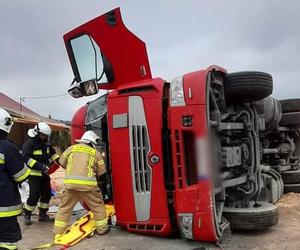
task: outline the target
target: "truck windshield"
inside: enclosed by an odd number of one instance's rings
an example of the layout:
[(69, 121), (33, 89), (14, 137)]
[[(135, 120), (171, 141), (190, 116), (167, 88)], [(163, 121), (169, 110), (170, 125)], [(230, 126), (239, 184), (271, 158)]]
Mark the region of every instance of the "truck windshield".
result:
[(78, 37), (71, 40), (70, 42), (75, 62), (77, 69), (77, 79), (80, 81), (87, 81), (92, 79), (101, 80), (101, 83), (107, 83), (107, 79), (104, 70), (103, 58), (99, 47), (89, 35), (83, 35)]
[(102, 125), (104, 121), (101, 119), (105, 117), (105, 116), (107, 112), (107, 94), (101, 96), (93, 101), (88, 103), (87, 115), (86, 116), (86, 124), (89, 130), (92, 130), (99, 135), (102, 135)]

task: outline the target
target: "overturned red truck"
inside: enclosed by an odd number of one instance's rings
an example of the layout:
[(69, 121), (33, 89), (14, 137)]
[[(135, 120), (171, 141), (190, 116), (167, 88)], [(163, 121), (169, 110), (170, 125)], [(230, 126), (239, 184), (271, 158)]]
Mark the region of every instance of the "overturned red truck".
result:
[(283, 186), (281, 176), (272, 168), (263, 164), (262, 141), (266, 132), (266, 113), (257, 111), (264, 105), (258, 102), (269, 96), (273, 89), (272, 76), (266, 73), (253, 71), (233, 73), (229, 73), (223, 68), (214, 65), (202, 70), (184, 74), (169, 82), (161, 78), (152, 78), (145, 44), (124, 26), (119, 9), (117, 8), (86, 23), (66, 34), (64, 40), (74, 74), (74, 80), (68, 91), (75, 98), (96, 94), (101, 89), (109, 91), (78, 110), (72, 121), (72, 131), (73, 139), (80, 137), (85, 130), (94, 130), (103, 140), (102, 151), (105, 155), (109, 176), (105, 196), (113, 197), (118, 224), (131, 232), (165, 236), (180, 232), (183, 238), (203, 241), (216, 242), (228, 237), (231, 229), (264, 229), (276, 224), (278, 220), (278, 210), (274, 203), (282, 196)]

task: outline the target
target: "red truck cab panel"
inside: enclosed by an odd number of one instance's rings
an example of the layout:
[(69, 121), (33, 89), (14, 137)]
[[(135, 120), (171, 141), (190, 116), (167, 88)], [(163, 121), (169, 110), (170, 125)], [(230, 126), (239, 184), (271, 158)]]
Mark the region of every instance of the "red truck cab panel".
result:
[(120, 9), (117, 8), (78, 27), (64, 35), (64, 40), (75, 78), (77, 82), (81, 81), (79, 73), (70, 42), (75, 39), (83, 35), (88, 35), (98, 46), (101, 50), (102, 58), (104, 55), (105, 59), (112, 69), (113, 73), (113, 78), (106, 84), (101, 84), (98, 88), (105, 89), (115, 89), (123, 84), (152, 78), (146, 48), (146, 44), (126, 28), (122, 20)]
[(144, 233), (162, 236), (170, 235), (171, 231), (167, 197), (164, 180), (164, 174), (162, 140), (162, 99), (164, 82), (161, 78), (125, 85), (110, 93), (108, 97), (108, 116), (110, 149), (112, 169), (114, 200), (118, 223), (132, 232)]
[(71, 128), (71, 144), (73, 144), (75, 143), (75, 139), (80, 139), (84, 133), (85, 131), (85, 122), (87, 110), (87, 105), (83, 105), (79, 110), (77, 110), (72, 119)]
[[(170, 106), (169, 111), (169, 127), (171, 131), (173, 154), (173, 166), (175, 190), (174, 201), (178, 224), (182, 231), (185, 227), (181, 225), (183, 220), (188, 221), (192, 224), (192, 232), (188, 232), (183, 237), (197, 240), (214, 242), (218, 241), (218, 235), (216, 229), (213, 202), (213, 187), (210, 170), (210, 162), (208, 148), (208, 136), (209, 132), (208, 121), (207, 101), (208, 77), (209, 72), (217, 69), (223, 72), (221, 68), (213, 66), (205, 70), (197, 71), (183, 75), (183, 84), (185, 104), (178, 106)], [(190, 123), (183, 124), (186, 118)]]

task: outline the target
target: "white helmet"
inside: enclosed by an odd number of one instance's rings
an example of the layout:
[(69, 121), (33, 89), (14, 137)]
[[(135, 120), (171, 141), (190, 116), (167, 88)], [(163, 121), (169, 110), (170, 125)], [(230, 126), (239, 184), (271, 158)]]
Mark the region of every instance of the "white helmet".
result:
[(51, 134), (51, 129), (47, 123), (43, 122), (39, 122), (33, 129), (29, 129), (28, 131), (28, 135), (31, 137), (35, 137), (38, 133), (40, 133), (50, 136)]
[(1, 108), (0, 109), (0, 129), (8, 133), (9, 133), (13, 125), (13, 120), (9, 113), (5, 110)]
[(75, 140), (76, 142), (81, 143), (86, 143), (84, 144), (93, 143), (95, 145), (96, 145), (98, 144), (98, 140), (100, 140), (99, 136), (97, 136), (97, 134), (92, 131), (87, 131), (82, 135), (81, 139)]

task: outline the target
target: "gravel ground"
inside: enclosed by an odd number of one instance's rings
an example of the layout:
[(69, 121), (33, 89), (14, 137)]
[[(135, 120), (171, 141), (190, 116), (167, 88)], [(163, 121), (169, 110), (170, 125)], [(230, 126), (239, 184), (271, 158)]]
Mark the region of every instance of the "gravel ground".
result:
[[(184, 249), (203, 250), (208, 249), (213, 250), (222, 249), (222, 248), (214, 245), (198, 242), (181, 240), (183, 239), (162, 238), (132, 234), (118, 228), (112, 228), (109, 233), (103, 236), (95, 235), (90, 238), (87, 238), (71, 248), (73, 250), (80, 250), (91, 249), (95, 250), (110, 249), (126, 249), (130, 250), (137, 249), (153, 249), (157, 250), (162, 249), (171, 249), (177, 250)], [(42, 223), (36, 222), (29, 226), (24, 226), (22, 217), (19, 218), (23, 233), (23, 239), (19, 243), (19, 250), (30, 249), (39, 245), (51, 242), (52, 238), (52, 231), (53, 225), (50, 223)], [(53, 247), (49, 249), (61, 249), (61, 247)], [(37, 221), (37, 215), (32, 219)]]
[[(221, 247), (202, 243), (177, 239), (160, 238), (133, 234), (131, 234), (118, 228), (112, 228), (109, 234), (102, 236), (95, 235), (92, 237), (84, 240), (71, 249), (77, 250), (92, 249), (153, 249), (188, 249), (193, 250), (216, 249), (228, 249), (232, 250), (249, 249), (300, 249), (300, 239), (299, 235), (300, 221), (300, 194), (290, 193), (284, 196), (277, 205), (278, 205), (280, 213), (279, 224), (267, 230), (252, 232), (232, 232), (232, 236), (230, 240)], [(49, 243), (52, 239), (52, 223), (41, 223), (35, 222), (30, 226), (24, 226), (22, 217), (19, 218), (23, 233), (23, 238), (19, 243), (19, 249), (29, 249), (44, 243)], [(32, 220), (36, 221), (38, 217), (34, 216)], [(60, 249), (58, 246), (51, 249)]]
[(300, 223), (300, 194), (292, 193), (287, 193), (283, 197), (277, 204), (279, 208), (279, 223), (275, 226), (266, 230), (261, 231), (245, 232), (233, 232), (231, 240), (223, 246), (225, 250), (226, 249), (234, 250), (247, 249), (271, 250), (275, 249), (280, 250), (293, 250), (300, 249), (300, 239), (299, 235)]

